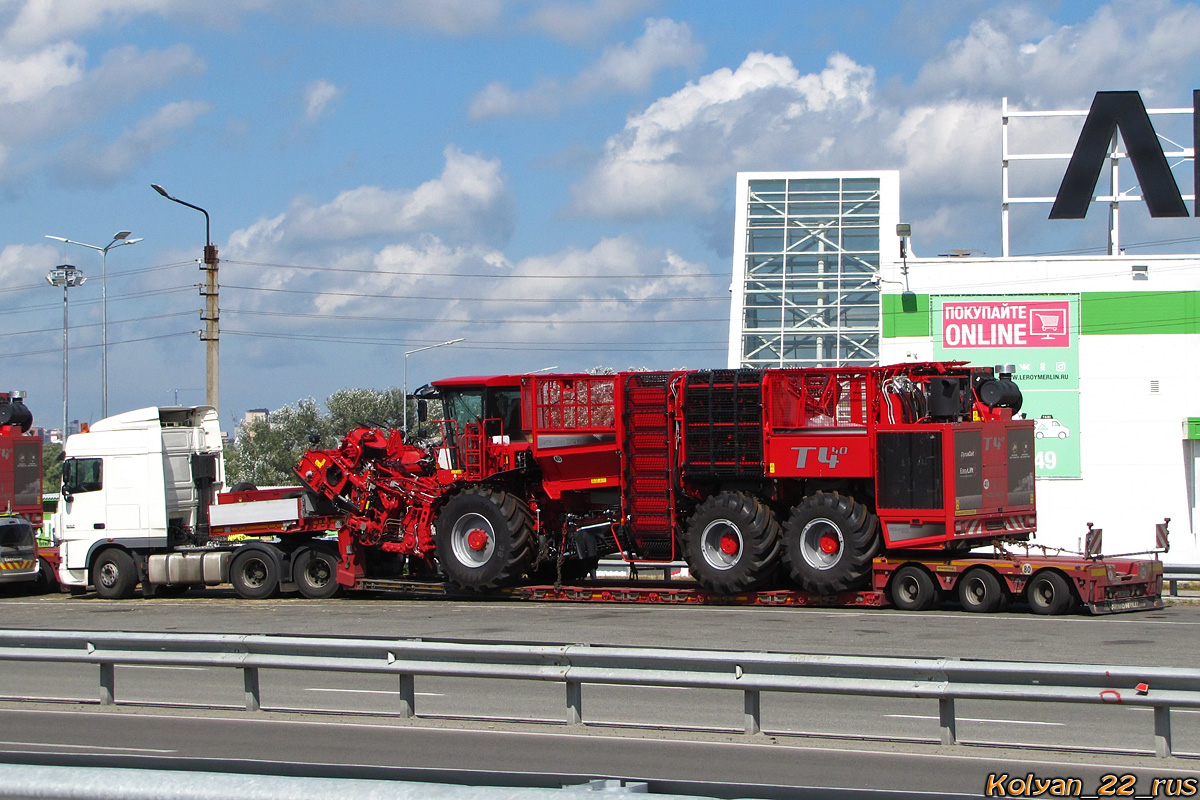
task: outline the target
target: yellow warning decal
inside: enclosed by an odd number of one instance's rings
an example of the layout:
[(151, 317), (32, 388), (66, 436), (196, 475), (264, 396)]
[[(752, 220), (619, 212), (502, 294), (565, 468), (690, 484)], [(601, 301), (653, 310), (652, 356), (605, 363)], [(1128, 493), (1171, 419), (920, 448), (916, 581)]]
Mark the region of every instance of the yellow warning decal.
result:
[(602, 477), (600, 478), (594, 478), (590, 480), (591, 484), (605, 484), (608, 482), (608, 478)]
[(776, 470), (774, 462), (770, 462), (769, 467), (769, 473), (771, 474), (775, 474)]
[(18, 561), (6, 561), (0, 562), (0, 570), (30, 569), (34, 566), (35, 562), (31, 560), (22, 560)]

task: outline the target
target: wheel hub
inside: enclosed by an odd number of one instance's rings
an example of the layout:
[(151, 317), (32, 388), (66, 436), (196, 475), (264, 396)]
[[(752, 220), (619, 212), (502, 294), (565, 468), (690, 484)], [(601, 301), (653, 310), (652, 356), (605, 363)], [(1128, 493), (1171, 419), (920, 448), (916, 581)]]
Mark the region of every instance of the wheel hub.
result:
[(489, 539), (487, 532), (481, 529), (477, 528), (468, 533), (467, 539), (467, 543), (470, 548), (477, 552), (481, 552), (487, 548)]
[(826, 533), (820, 537), (819, 543), (819, 547), (822, 553), (829, 555), (836, 553), (839, 548), (839, 543), (837, 537), (830, 533)]
[(739, 543), (736, 536), (731, 533), (727, 533), (720, 539), (719, 547), (722, 553), (728, 556), (733, 556), (739, 551)]

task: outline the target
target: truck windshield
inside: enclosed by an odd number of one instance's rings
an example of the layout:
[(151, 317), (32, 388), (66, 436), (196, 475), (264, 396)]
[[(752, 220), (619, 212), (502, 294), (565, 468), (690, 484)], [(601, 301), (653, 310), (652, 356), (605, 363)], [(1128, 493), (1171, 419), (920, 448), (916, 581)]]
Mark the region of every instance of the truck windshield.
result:
[(87, 492), (98, 491), (102, 488), (102, 458), (72, 458), (64, 461), (62, 474), (64, 494), (75, 494)]

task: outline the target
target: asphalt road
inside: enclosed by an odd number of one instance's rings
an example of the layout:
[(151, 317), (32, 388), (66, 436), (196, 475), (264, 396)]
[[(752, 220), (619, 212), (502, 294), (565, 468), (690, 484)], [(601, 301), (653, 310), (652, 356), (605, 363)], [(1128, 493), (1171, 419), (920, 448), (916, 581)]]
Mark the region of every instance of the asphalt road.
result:
[(28, 597), (0, 597), (0, 627), (27, 629), (266, 633), (557, 643), (579, 643), (830, 654), (968, 658), (1123, 665), (1197, 666), (1200, 658), (1200, 605), (1175, 605), (1162, 610), (1095, 617), (1083, 615), (1047, 617), (1017, 612), (983, 615), (951, 610), (915, 614), (891, 610), (547, 603), (501, 601), (416, 600), (344, 597), (323, 601), (289, 598), (255, 601), (240, 600), (226, 590), (207, 590), (176, 599), (109, 601), (60, 594)]
[[(1079, 776), (1089, 789), (1115, 768), (1142, 778), (1197, 775), (1198, 760), (1131, 758), (1112, 751), (1153, 748), (1150, 711), (1122, 708), (985, 703), (959, 703), (961, 739), (1001, 743), (1001, 748), (947, 748), (921, 743), (937, 738), (936, 703), (920, 701), (798, 696), (763, 696), (765, 737), (741, 735), (741, 698), (734, 693), (585, 686), (583, 730), (563, 727), (565, 700), (559, 685), (418, 678), (416, 721), (380, 717), (397, 709), (396, 687), (383, 677), (263, 672), (264, 715), (230, 711), (199, 712), (160, 706), (192, 699), (236, 707), (243, 701), (240, 674), (232, 670), (117, 668), (117, 698), (154, 705), (96, 708), (97, 676), (91, 666), (7, 665), (0, 675), (0, 696), (40, 697), (57, 703), (6, 703), (0, 709), (1, 751), (210, 759), (245, 758), (265, 765), (307, 763), (519, 771), (782, 785), (980, 793), (989, 773)], [(1101, 617), (1040, 617), (1025, 613), (974, 615), (952, 610), (913, 615), (894, 611), (651, 606), (358, 598), (244, 601), (219, 590), (176, 599), (110, 601), (61, 595), (0, 598), (0, 628), (265, 633), (560, 643), (564, 642), (859, 655), (972, 658), (1127, 665), (1197, 666), (1200, 606), (1172, 606), (1162, 611)], [(1200, 754), (1200, 713), (1184, 711), (1172, 715), (1176, 751)], [(1048, 755), (1040, 750), (1059, 745), (1094, 748), (1092, 753)], [(865, 732), (896, 737), (900, 744), (853, 737)], [(648, 723), (662, 726), (653, 732), (629, 726)]]

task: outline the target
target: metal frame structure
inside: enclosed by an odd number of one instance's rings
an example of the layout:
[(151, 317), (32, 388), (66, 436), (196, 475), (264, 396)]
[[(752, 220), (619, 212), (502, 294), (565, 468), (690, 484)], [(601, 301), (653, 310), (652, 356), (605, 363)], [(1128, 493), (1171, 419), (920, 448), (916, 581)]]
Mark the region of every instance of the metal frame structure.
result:
[[(1072, 154), (1068, 152), (1013, 153), (1009, 148), (1009, 125), (1012, 118), (1086, 118), (1090, 112), (1086, 109), (1078, 110), (1018, 111), (1009, 109), (1008, 98), (1003, 97), (1001, 107), (1002, 129), (1001, 133), (1002, 151), (1002, 257), (1010, 257), (1010, 204), (1052, 204), (1057, 199), (1053, 196), (1024, 196), (1010, 194), (1010, 161), (1070, 161)], [(1129, 157), (1119, 140), (1120, 132), (1114, 132), (1108, 153), (1109, 175), (1108, 194), (1093, 196), (1093, 202), (1108, 202), (1109, 216), (1107, 255), (1119, 255), (1121, 251), (1119, 232), (1119, 207), (1121, 202), (1143, 201), (1143, 196), (1133, 193), (1139, 188), (1138, 183), (1126, 190), (1120, 190), (1120, 161)], [(1158, 138), (1179, 149), (1163, 151), (1167, 159), (1178, 159), (1171, 167), (1194, 160), (1195, 149), (1182, 146), (1159, 133)], [(1193, 114), (1193, 107), (1146, 109), (1149, 115), (1166, 115)], [(1193, 195), (1182, 195), (1184, 200), (1196, 200)]]
[(878, 364), (880, 333), (880, 259), (885, 258), (882, 232), (893, 230), (899, 217), (899, 172), (873, 171), (738, 173), (730, 335), (728, 362), (729, 367), (813, 367), (869, 366)]

